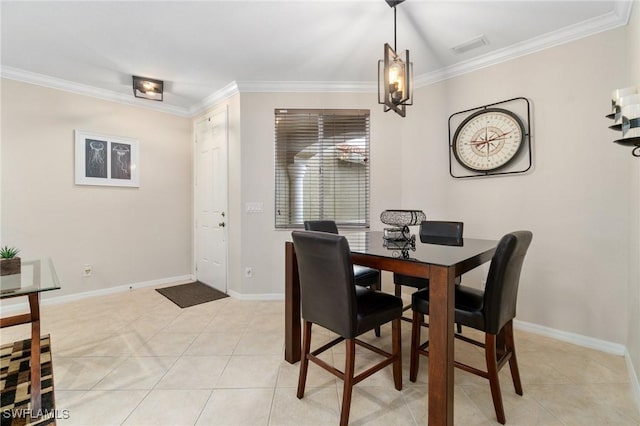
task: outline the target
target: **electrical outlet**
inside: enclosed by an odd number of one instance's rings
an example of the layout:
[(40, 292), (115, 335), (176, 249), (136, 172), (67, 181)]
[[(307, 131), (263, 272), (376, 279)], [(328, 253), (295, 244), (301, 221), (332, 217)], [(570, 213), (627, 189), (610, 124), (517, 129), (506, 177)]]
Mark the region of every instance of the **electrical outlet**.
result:
[(254, 277), (253, 276), (253, 269), (251, 267), (247, 267), (246, 269), (245, 267), (245, 277), (250, 278)]
[(89, 264), (85, 264), (83, 267), (82, 274), (84, 277), (88, 277), (92, 275), (92, 266)]

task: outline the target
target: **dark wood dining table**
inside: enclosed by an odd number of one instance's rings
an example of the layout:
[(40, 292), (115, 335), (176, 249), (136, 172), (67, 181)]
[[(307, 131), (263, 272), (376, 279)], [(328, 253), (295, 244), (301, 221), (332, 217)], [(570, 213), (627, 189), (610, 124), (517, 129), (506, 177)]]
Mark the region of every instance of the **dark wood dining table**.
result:
[[(353, 263), (377, 269), (418, 277), (429, 278), (430, 313), (429, 318), (428, 425), (453, 425), (454, 363), (454, 295), (455, 278), (492, 259), (498, 241), (466, 238), (456, 242), (439, 241), (426, 243), (417, 238), (415, 244), (399, 241), (385, 241), (381, 231), (364, 231), (344, 234), (349, 242)], [(301, 357), (300, 285), (295, 250), (292, 242), (285, 242), (285, 359), (290, 363), (296, 363)]]

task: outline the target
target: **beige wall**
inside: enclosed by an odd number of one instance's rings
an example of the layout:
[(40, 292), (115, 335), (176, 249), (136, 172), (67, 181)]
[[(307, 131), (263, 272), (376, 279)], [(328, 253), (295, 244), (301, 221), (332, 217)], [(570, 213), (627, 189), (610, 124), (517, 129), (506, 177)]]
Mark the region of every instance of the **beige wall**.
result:
[[(2, 83), (2, 128), (1, 244), (15, 245), (22, 249), (23, 257), (47, 255), (53, 258), (63, 289), (43, 296), (55, 297), (150, 281), (190, 275), (192, 254), (191, 233), (191, 154), (189, 140), (191, 121), (185, 118), (4, 79)], [(79, 186), (74, 184), (74, 129), (138, 139), (140, 148), (140, 188), (129, 188), (94, 186)], [(93, 265), (93, 276), (86, 278), (81, 277), (83, 264)]]
[[(414, 105), (403, 119), (391, 113), (383, 114), (373, 94), (284, 94), (278, 93), (242, 94), (242, 202), (264, 202), (264, 214), (243, 214), (242, 267), (253, 266), (254, 277), (243, 281), (241, 293), (281, 293), (283, 289), (283, 244), (290, 232), (273, 230), (273, 178), (273, 149), (273, 108), (371, 108), (371, 207), (373, 228), (382, 227), (377, 218), (382, 210), (390, 208), (421, 208), (431, 219), (456, 219), (465, 221), (465, 235), (492, 239), (515, 229), (531, 229), (535, 236), (522, 279), (518, 319), (527, 322), (621, 344), (627, 341), (628, 320), (626, 315), (629, 261), (624, 249), (628, 246), (629, 216), (628, 183), (630, 178), (628, 152), (610, 143), (614, 136), (604, 115), (608, 112), (611, 89), (625, 84), (628, 74), (626, 70), (626, 29), (622, 28), (580, 40), (416, 90)], [(522, 175), (470, 180), (455, 180), (449, 176), (447, 120), (451, 113), (517, 96), (525, 96), (531, 101), (534, 165), (532, 172)], [(480, 279), (478, 273), (464, 280)]]
[[(629, 245), (630, 260), (629, 264), (630, 274), (628, 297), (629, 309), (629, 330), (627, 344), (629, 354), (636, 373), (636, 387), (640, 382), (640, 158), (636, 158), (629, 155), (628, 160), (630, 164), (631, 174), (629, 189), (630, 211), (629, 215), (630, 219)], [(627, 51), (630, 59), (629, 74), (629, 80), (625, 86), (634, 85), (640, 88), (640, 2), (636, 1), (633, 7), (632, 14), (628, 28), (627, 38), (628, 44)], [(636, 398), (640, 406), (640, 389), (636, 388)]]
[(243, 207), (249, 202), (261, 202), (264, 206), (264, 213), (259, 214), (242, 212), (242, 268), (253, 266), (254, 278), (244, 278), (238, 291), (246, 295), (281, 295), (284, 291), (284, 241), (290, 239), (290, 231), (274, 230), (274, 109), (279, 108), (351, 108), (371, 110), (371, 182), (371, 224), (375, 228), (380, 226), (379, 213), (386, 208), (398, 208), (401, 204), (401, 183), (398, 169), (402, 146), (398, 130), (402, 122), (390, 114), (384, 114), (375, 94), (319, 93), (241, 93), (242, 135), (242, 175), (241, 194)]
[[(609, 110), (611, 89), (625, 84), (627, 77), (625, 41), (625, 29), (621, 28), (533, 54), (421, 89), (406, 122), (403, 164), (403, 200), (422, 200), (419, 204), (430, 218), (463, 220), (466, 236), (494, 238), (512, 230), (530, 229), (534, 236), (524, 268), (519, 291), (518, 320), (621, 344), (626, 342), (628, 323), (626, 316), (628, 271), (626, 248), (628, 244), (628, 151), (612, 144), (615, 134), (607, 128), (610, 124), (604, 116)], [(447, 117), (455, 112), (519, 96), (526, 97), (531, 103), (533, 156), (534, 166), (527, 174), (467, 180), (454, 180), (448, 176)]]

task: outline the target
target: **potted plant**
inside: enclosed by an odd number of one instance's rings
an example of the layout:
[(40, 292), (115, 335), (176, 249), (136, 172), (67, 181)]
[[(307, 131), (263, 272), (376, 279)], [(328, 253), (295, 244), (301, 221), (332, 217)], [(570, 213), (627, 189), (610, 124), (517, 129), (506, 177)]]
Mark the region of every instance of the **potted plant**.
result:
[(21, 273), (21, 262), (20, 257), (17, 256), (20, 250), (14, 247), (5, 246), (0, 249), (0, 274), (1, 276), (17, 274)]

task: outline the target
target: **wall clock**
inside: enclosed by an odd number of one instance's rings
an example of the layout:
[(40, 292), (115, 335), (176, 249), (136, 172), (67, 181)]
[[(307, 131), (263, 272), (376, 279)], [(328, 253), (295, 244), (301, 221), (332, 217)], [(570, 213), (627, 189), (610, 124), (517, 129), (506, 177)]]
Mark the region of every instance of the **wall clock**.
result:
[(450, 148), (449, 152), (450, 172), (453, 177), (473, 177), (504, 174), (521, 173), (527, 171), (531, 165), (530, 135), (529, 120), (529, 103), (524, 97), (512, 99), (456, 113), (449, 117), (449, 128)]

